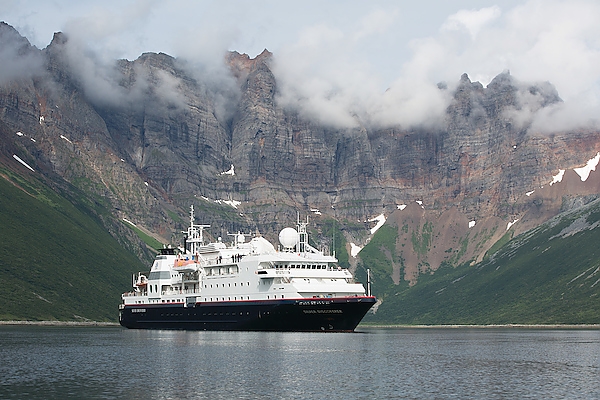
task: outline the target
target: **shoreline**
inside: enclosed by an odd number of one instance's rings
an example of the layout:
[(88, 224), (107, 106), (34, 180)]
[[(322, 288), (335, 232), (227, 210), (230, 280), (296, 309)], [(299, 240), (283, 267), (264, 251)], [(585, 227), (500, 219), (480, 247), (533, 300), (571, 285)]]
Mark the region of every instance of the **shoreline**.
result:
[(44, 326), (83, 326), (106, 327), (111, 327), (120, 326), (120, 324), (115, 322), (109, 322), (87, 321), (38, 321), (16, 320), (11, 320), (9, 321), (0, 321), (0, 325), (21, 325)]
[(487, 325), (469, 324), (462, 325), (458, 324), (438, 325), (387, 325), (379, 324), (375, 325), (365, 324), (359, 324), (358, 328), (397, 329), (503, 329), (507, 328), (522, 329), (555, 329), (600, 330), (600, 324), (491, 324)]
[[(417, 329), (504, 329), (508, 328), (521, 329), (561, 329), (584, 330), (600, 330), (600, 324), (513, 324), (465, 325), (456, 324), (440, 325), (387, 325), (379, 324), (375, 325), (365, 324), (360, 324), (356, 329)], [(0, 326), (17, 325), (44, 326), (71, 326), (84, 327), (88, 326), (99, 327), (120, 327), (120, 323), (114, 322), (82, 321), (38, 321), (16, 320), (0, 320)]]

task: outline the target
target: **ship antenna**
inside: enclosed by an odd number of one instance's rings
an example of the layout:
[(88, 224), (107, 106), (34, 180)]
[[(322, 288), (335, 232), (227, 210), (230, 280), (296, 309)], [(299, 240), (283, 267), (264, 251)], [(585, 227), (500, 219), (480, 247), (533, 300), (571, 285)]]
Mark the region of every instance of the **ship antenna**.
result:
[(194, 223), (194, 207), (193, 205), (194, 204), (190, 205), (190, 227), (193, 227)]
[(336, 250), (335, 245), (335, 225), (336, 221), (334, 217), (333, 223), (332, 236), (332, 255), (335, 257)]
[(367, 296), (371, 297), (371, 283), (370, 270), (368, 267), (367, 272)]
[(187, 242), (191, 245), (189, 250), (191, 254), (195, 254), (198, 250), (198, 247), (204, 245), (203, 232), (204, 227), (209, 229), (210, 225), (200, 225), (194, 224), (194, 207), (192, 204), (190, 207), (190, 225), (187, 232), (188, 236)]

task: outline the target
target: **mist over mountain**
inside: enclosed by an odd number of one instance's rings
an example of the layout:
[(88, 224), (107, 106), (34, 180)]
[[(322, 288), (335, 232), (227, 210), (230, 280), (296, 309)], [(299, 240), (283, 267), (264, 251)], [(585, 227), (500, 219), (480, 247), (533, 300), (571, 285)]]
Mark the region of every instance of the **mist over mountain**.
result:
[[(395, 255), (382, 253), (389, 260), (388, 276), (394, 283), (417, 283), (420, 275), (436, 271), (439, 267), (481, 261), (496, 243), (535, 227), (561, 212), (595, 200), (600, 189), (594, 161), (600, 151), (600, 132), (589, 118), (573, 113), (551, 82), (526, 82), (503, 70), (486, 87), (464, 74), (452, 82), (424, 82), (420, 76), (397, 83), (382, 93), (360, 92), (362, 75), (354, 76), (355, 87), (345, 78), (299, 80), (306, 66), (266, 50), (254, 58), (234, 52), (205, 63), (193, 58), (175, 58), (163, 53), (145, 53), (134, 60), (112, 60), (93, 52), (73, 34), (58, 33), (43, 51), (34, 47), (8, 24), (0, 23), (0, 47), (3, 65), (0, 75), (1, 164), (14, 172), (46, 176), (49, 182), (67, 182), (109, 210), (114, 221), (127, 219), (172, 243), (186, 224), (189, 205), (196, 206), (198, 222), (211, 224), (215, 237), (236, 231), (259, 232), (273, 240), (281, 228), (295, 224), (296, 212), (310, 214), (316, 246), (335, 247), (323, 228), (333, 219), (344, 237), (349, 266), (355, 270), (368, 264), (357, 251), (369, 242), (382, 221), (398, 230)], [(585, 179), (576, 168), (589, 169)], [(137, 254), (144, 258), (142, 245)], [(116, 235), (116, 228), (106, 225)]]

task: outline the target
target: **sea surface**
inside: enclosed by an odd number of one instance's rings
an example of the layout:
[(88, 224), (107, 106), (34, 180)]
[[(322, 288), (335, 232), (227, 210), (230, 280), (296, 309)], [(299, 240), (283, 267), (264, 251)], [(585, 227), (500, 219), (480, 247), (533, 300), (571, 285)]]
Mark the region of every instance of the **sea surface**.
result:
[(0, 326), (0, 398), (49, 399), (384, 399), (392, 398), (425, 399), (600, 399), (600, 330), (488, 328), (408, 328), (390, 329), (360, 328), (354, 333), (211, 332), (130, 330), (116, 327)]

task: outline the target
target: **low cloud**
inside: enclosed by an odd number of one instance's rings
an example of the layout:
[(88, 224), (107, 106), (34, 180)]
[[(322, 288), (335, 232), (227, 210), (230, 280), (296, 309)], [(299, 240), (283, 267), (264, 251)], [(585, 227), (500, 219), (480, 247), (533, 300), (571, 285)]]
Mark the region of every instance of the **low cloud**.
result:
[[(274, 70), (279, 83), (279, 101), (288, 107), (296, 107), (311, 118), (340, 127), (347, 127), (367, 124), (377, 127), (397, 125), (407, 128), (417, 126), (439, 124), (451, 99), (448, 95), (455, 87), (462, 73), (467, 72), (472, 79), (486, 85), (499, 73), (507, 69), (522, 82), (551, 82), (564, 102), (548, 105), (540, 93), (520, 92), (521, 108), (509, 111), (507, 115), (518, 124), (531, 126), (530, 131), (543, 133), (587, 127), (599, 127), (595, 118), (600, 112), (600, 4), (592, 1), (532, 0), (511, 9), (504, 10), (497, 6), (471, 10), (462, 10), (451, 15), (441, 24), (437, 35), (415, 39), (410, 44), (412, 54), (397, 71), (397, 77), (382, 91), (382, 81), (377, 78), (376, 67), (361, 55), (365, 45), (381, 39), (383, 35), (393, 35), (396, 22), (390, 13), (373, 12), (355, 25), (350, 24), (344, 29), (324, 24), (312, 26), (302, 31), (293, 44), (276, 53)], [(448, 91), (438, 90), (436, 82), (448, 82)], [(377, 30), (360, 30), (358, 26), (382, 27)], [(378, 26), (377, 17), (383, 21)]]
[(476, 39), (480, 31), (488, 25), (494, 20), (500, 17), (501, 13), (500, 7), (496, 6), (474, 10), (461, 10), (454, 14), (449, 16), (441, 28), (441, 32), (448, 31), (459, 31), (464, 30), (469, 34), (472, 40)]
[[(277, 80), (277, 99), (279, 103), (321, 123), (342, 128), (365, 126), (376, 128), (396, 126), (405, 128), (440, 125), (452, 94), (463, 72), (485, 86), (500, 72), (508, 70), (526, 87), (547, 81), (554, 86), (563, 102), (549, 105), (536, 93), (519, 92), (521, 107), (507, 112), (507, 116), (533, 132), (548, 132), (598, 126), (596, 117), (600, 111), (600, 3), (593, 0), (528, 0), (515, 7), (497, 6), (458, 10), (442, 1), (434, 12), (419, 3), (406, 7), (405, 2), (383, 1), (375, 3), (352, 2), (342, 5), (310, 2), (305, 6), (290, 6), (283, 2), (260, 1), (251, 5), (233, 1), (211, 2), (176, 1), (172, 2), (124, 1), (116, 13), (96, 8), (86, 16), (70, 19), (63, 30), (69, 37), (69, 56), (89, 95), (97, 100), (119, 105), (145, 93), (151, 83), (159, 83), (166, 102), (176, 104), (181, 100), (175, 92), (181, 83), (175, 75), (145, 75), (139, 70), (139, 81), (127, 89), (120, 85), (121, 76), (113, 61), (122, 57), (124, 46), (169, 52), (212, 99), (221, 120), (228, 120), (239, 96), (235, 83), (222, 63), (227, 50), (249, 51), (234, 47), (236, 43), (260, 43), (260, 49), (266, 47), (274, 53), (272, 68)], [(10, 79), (37, 63), (22, 64), (9, 62), (0, 73), (0, 79)], [(318, 5), (330, 18), (315, 17), (310, 7)], [(12, 50), (0, 49), (3, 60), (15, 60)], [(432, 16), (423, 23), (414, 23), (415, 16), (423, 17)], [(437, 82), (447, 82), (447, 90), (438, 89)], [(427, 30), (432, 21), (437, 21), (436, 31)], [(154, 48), (147, 48), (151, 38)], [(447, 12), (446, 18), (436, 18)]]
[[(198, 83), (201, 91), (212, 99), (218, 117), (225, 119), (231, 114), (231, 104), (235, 102), (236, 94), (231, 92), (235, 82), (224, 66), (225, 47), (223, 43), (211, 38), (217, 28), (204, 26), (195, 30), (184, 30), (181, 34), (187, 37), (172, 37), (178, 51), (179, 58), (173, 59), (168, 55), (162, 55), (168, 64), (166, 70), (160, 65), (154, 65), (142, 56), (133, 64), (129, 63), (126, 68), (133, 68), (134, 80), (125, 82), (122, 68), (116, 60), (121, 51), (120, 41), (127, 31), (133, 30), (132, 26), (141, 26), (153, 14), (155, 2), (137, 2), (117, 14), (104, 10), (70, 20), (66, 23), (64, 31), (67, 39), (64, 45), (64, 54), (69, 65), (90, 100), (99, 105), (116, 107), (129, 106), (138, 106), (151, 99), (156, 106), (184, 109), (188, 102), (181, 89), (184, 84), (175, 69), (182, 69)], [(120, 63), (128, 63), (124, 60)], [(172, 63), (173, 68), (168, 67)]]
[(0, 69), (0, 86), (13, 81), (23, 79), (29, 79), (42, 73), (44, 64), (39, 50), (31, 46), (27, 40), (19, 35), (12, 27), (0, 22), (0, 60), (2, 60), (2, 65)]
[(216, 116), (221, 122), (225, 123), (234, 115), (240, 95), (239, 87), (225, 63), (228, 47), (238, 34), (236, 28), (223, 17), (203, 24), (197, 24), (181, 30), (173, 37), (173, 47), (179, 61), (179, 65), (193, 78), (198, 82), (202, 91), (212, 102)]

